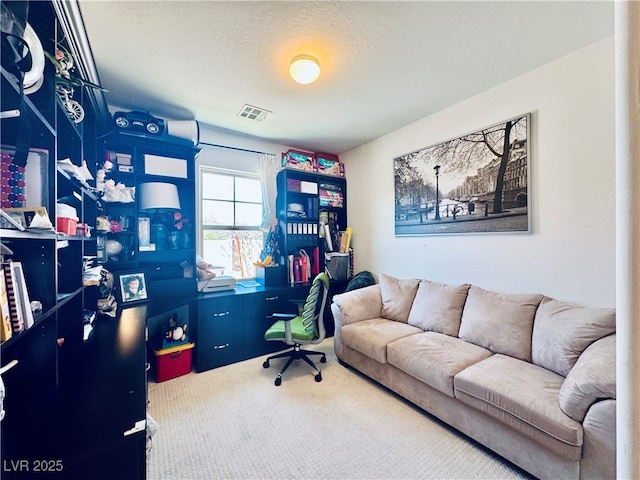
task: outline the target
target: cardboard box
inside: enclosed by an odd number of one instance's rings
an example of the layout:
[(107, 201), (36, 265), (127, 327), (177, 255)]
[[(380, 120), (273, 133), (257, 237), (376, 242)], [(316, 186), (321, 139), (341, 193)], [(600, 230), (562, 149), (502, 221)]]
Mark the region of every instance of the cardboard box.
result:
[(336, 159), (331, 159), (320, 157), (316, 157), (317, 173), (325, 175), (340, 177), (345, 177), (345, 171), (344, 164), (340, 162)]
[(61, 233), (69, 235), (76, 235), (77, 229), (77, 224), (78, 220), (73, 218), (63, 217), (57, 217), (57, 226), (56, 230)]
[(154, 350), (156, 377), (156, 382), (161, 382), (190, 373), (192, 368), (192, 350), (196, 344), (193, 343), (187, 344), (160, 350)]
[(324, 159), (339, 162), (339, 158), (337, 155), (325, 153), (316, 152), (313, 156), (317, 159)]
[(312, 153), (294, 150), (289, 150), (283, 154), (281, 167), (309, 172), (313, 173), (317, 171), (315, 167), (314, 156)]

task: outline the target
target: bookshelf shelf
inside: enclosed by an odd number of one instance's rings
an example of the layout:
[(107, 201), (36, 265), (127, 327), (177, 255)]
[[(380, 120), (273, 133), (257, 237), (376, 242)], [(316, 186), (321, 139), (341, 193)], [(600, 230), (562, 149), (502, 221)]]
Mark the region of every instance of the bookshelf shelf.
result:
[[(289, 265), (293, 256), (294, 267), (288, 269), (295, 283), (305, 282), (304, 278), (297, 276), (295, 263), (298, 258), (304, 263), (311, 262), (309, 274), (313, 275), (325, 269), (325, 253), (339, 249), (338, 232), (347, 230), (346, 204), (347, 200), (347, 186), (345, 178), (305, 172), (291, 169), (285, 169), (278, 172), (276, 209), (284, 245), (280, 252), (285, 258), (278, 259), (281, 265)], [(329, 243), (325, 238), (328, 234), (333, 240)]]

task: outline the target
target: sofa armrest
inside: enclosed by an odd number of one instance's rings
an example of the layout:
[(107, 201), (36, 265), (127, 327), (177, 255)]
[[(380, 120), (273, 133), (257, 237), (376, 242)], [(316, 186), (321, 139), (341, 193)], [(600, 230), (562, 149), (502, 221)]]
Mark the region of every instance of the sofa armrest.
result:
[(334, 318), (336, 329), (340, 326), (356, 322), (380, 317), (382, 312), (382, 299), (380, 286), (377, 284), (369, 286), (333, 296), (331, 308)]
[(584, 350), (564, 381), (559, 394), (559, 401), (561, 409), (569, 416), (578, 422), (582, 422), (591, 405), (601, 399), (616, 399), (616, 334), (612, 335), (599, 339)]

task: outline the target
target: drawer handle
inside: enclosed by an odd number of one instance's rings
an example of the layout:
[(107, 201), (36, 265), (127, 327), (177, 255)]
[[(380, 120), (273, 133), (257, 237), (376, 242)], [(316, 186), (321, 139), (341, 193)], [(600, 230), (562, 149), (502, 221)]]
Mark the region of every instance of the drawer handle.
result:
[(279, 297), (278, 296), (275, 296), (271, 297), (266, 297), (265, 300), (267, 301), (271, 301), (278, 300)]
[(144, 420), (139, 420), (135, 422), (134, 426), (130, 429), (125, 431), (122, 436), (128, 436), (138, 432), (144, 431), (146, 428), (146, 419), (142, 419)]
[(212, 348), (217, 349), (222, 349), (230, 346), (227, 342), (226, 344), (216, 345)]
[(12, 359), (8, 364), (1, 368), (0, 369), (0, 375), (4, 374), (5, 373), (18, 364), (18, 360), (16, 359)]
[(230, 312), (226, 311), (227, 312), (223, 312), (215, 313), (214, 312), (213, 317), (220, 317), (224, 316), (229, 315)]

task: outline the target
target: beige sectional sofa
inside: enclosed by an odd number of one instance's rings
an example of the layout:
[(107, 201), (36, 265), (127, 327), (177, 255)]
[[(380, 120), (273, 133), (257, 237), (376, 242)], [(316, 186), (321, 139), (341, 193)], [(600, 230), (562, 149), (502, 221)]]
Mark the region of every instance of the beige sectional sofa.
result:
[(538, 294), (507, 294), (489, 291), (473, 285), (447, 285), (423, 279), (399, 279), (380, 273), (378, 284), (334, 296), (331, 307), (335, 322), (335, 351), (340, 361), (358, 370), (537, 477), (553, 479), (615, 479), (615, 433), (616, 399), (615, 382), (615, 310), (573, 305)]

